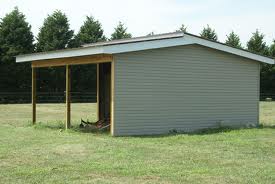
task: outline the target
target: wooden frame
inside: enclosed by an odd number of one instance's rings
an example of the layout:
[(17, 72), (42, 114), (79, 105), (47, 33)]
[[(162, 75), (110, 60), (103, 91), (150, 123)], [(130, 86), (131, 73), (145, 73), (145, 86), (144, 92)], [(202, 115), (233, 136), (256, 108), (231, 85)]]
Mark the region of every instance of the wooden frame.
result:
[(111, 91), (111, 96), (110, 94), (111, 98), (110, 109), (111, 114), (110, 121), (110, 132), (113, 137), (114, 135), (114, 99), (115, 101), (114, 97), (114, 93), (115, 77), (115, 65), (114, 60), (112, 60), (111, 65), (111, 89), (110, 87)]
[(99, 75), (99, 64), (95, 65), (97, 66), (97, 71), (96, 69), (97, 75), (96, 74), (97, 78), (97, 82), (96, 80), (97, 86), (97, 120), (98, 122), (100, 117), (99, 112), (100, 114), (99, 107), (100, 107), (99, 104), (99, 88), (100, 84)]
[(35, 124), (36, 122), (36, 69), (34, 68), (32, 68), (32, 123)]
[(40, 67), (49, 67), (60, 66), (73, 65), (90, 64), (94, 64), (106, 62), (110, 62), (113, 60), (113, 56), (109, 54), (98, 54), (100, 55), (86, 56), (72, 57), (64, 58), (52, 59), (44, 60), (32, 61), (32, 66), (33, 68)]
[(65, 129), (69, 129), (71, 125), (71, 91), (70, 93), (71, 89), (71, 74), (70, 65), (66, 65), (66, 116)]
[(32, 121), (34, 125), (36, 121), (36, 68), (44, 67), (65, 66), (66, 66), (66, 110), (65, 119), (66, 117), (65, 125), (65, 129), (69, 129), (71, 125), (71, 65), (90, 64), (96, 64), (97, 68), (97, 118), (99, 121), (99, 112), (100, 114), (99, 105), (99, 89), (100, 85), (99, 72), (99, 63), (103, 63), (107, 62), (111, 63), (111, 71), (110, 102), (110, 111), (111, 115), (110, 120), (110, 131), (111, 135), (114, 135), (114, 60), (112, 55), (100, 54), (102, 55), (87, 56), (68, 58), (54, 59), (34, 61), (32, 63)]

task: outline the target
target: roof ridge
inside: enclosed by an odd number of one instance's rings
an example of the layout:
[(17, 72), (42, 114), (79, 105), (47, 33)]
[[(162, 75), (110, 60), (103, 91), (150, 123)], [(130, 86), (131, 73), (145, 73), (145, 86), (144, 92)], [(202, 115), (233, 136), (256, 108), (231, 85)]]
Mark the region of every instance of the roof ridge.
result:
[(141, 41), (145, 41), (159, 39), (169, 38), (180, 37), (184, 36), (184, 33), (180, 31), (175, 31), (177, 32), (164, 33), (151, 35), (141, 36), (130, 38), (126, 38), (114, 40), (105, 41), (93, 43), (84, 44), (80, 47), (87, 47), (100, 46), (116, 44), (125, 43), (136, 42)]

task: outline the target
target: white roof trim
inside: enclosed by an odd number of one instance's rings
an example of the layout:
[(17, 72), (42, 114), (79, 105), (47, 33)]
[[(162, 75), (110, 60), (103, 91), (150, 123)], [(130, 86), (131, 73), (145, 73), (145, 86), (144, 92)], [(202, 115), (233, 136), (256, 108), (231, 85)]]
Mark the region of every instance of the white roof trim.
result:
[(61, 50), (45, 52), (30, 54), (16, 56), (16, 62), (23, 62), (39, 60), (44, 60), (48, 59), (61, 58), (72, 57), (89, 55), (102, 54), (103, 52), (103, 48), (101, 47), (96, 47), (92, 48), (92, 49), (88, 47), (84, 48), (80, 47), (82, 48), (68, 49)]
[(189, 35), (185, 35), (186, 40), (189, 40), (190, 42), (194, 42), (194, 44), (196, 44), (204, 46), (218, 50), (233, 54), (247, 58), (262, 62), (264, 63), (273, 64), (275, 60), (271, 58), (262, 56), (257, 54), (252, 53), (244, 50), (228, 46), (227, 45), (212, 41), (201, 38), (195, 36)]
[(89, 55), (102, 54), (114, 54), (128, 52), (145, 50), (152, 49), (169, 47), (185, 45), (196, 44), (222, 51), (240, 56), (261, 62), (270, 64), (274, 64), (274, 59), (266, 57), (251, 53), (247, 51), (230, 47), (226, 45), (201, 38), (193, 35), (180, 33), (172, 33), (168, 34), (156, 35), (148, 37), (142, 37), (130, 39), (121, 40), (85, 45), (81, 48), (69, 49), (38, 53), (24, 55), (20, 55), (16, 57), (16, 62), (24, 62), (29, 61), (50, 59), (72, 57)]

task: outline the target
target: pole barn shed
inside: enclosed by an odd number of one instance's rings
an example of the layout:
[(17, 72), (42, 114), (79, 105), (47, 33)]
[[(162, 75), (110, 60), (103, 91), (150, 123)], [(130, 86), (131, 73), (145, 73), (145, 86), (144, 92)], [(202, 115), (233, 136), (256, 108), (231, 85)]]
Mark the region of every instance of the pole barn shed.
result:
[(92, 64), (97, 64), (97, 91), (98, 119), (110, 117), (111, 125), (111, 134), (115, 136), (134, 135), (166, 134), (170, 131), (180, 131), (187, 132), (207, 128), (213, 128), (221, 126), (227, 126), (238, 127), (250, 125), (257, 125), (259, 121), (259, 95), (260, 63), (274, 64), (274, 59), (254, 54), (245, 50), (237, 49), (217, 42), (211, 41), (188, 33), (177, 32), (164, 34), (88, 44), (78, 48), (22, 55), (16, 57), (16, 62), (32, 62), (32, 92), (33, 122), (36, 122), (36, 68), (45, 67), (66, 66), (66, 128), (69, 128), (71, 119), (70, 114), (70, 69), (71, 65)]

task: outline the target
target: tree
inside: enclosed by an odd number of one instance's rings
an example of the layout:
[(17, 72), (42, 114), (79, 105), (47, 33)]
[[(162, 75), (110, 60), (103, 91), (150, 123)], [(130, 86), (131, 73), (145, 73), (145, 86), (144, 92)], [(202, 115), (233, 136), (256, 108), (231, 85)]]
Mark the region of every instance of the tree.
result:
[(247, 49), (252, 52), (254, 53), (263, 55), (268, 56), (269, 54), (268, 47), (264, 41), (264, 35), (259, 32), (257, 28), (256, 32), (252, 33), (253, 34), (249, 41), (247, 43)]
[(40, 29), (40, 31), (38, 35), (37, 40), (36, 50), (39, 51), (48, 51), (62, 49), (66, 48), (70, 42), (73, 36), (73, 31), (69, 29), (69, 24), (68, 19), (64, 13), (63, 14), (60, 10), (56, 10), (52, 15), (48, 15), (48, 16), (44, 21), (43, 25)]
[(187, 32), (187, 28), (183, 23), (180, 28), (178, 28), (180, 29), (176, 31), (178, 31), (185, 32), (183, 33)]
[[(265, 68), (266, 73), (261, 74), (265, 76), (267, 80), (266, 81), (267, 84), (265, 85), (263, 85), (263, 91), (266, 92), (274, 94), (275, 92), (275, 65), (269, 65), (265, 66), (266, 70)], [(269, 50), (269, 56), (275, 58), (275, 40), (273, 40), (273, 42), (270, 47)]]
[(211, 40), (216, 41), (218, 40), (218, 38), (217, 34), (214, 29), (210, 28), (210, 27), (208, 24), (206, 28), (205, 26), (200, 34), (201, 37)]
[(271, 45), (269, 50), (270, 56), (275, 58), (275, 40), (273, 40), (273, 43)]
[(91, 16), (87, 16), (85, 22), (84, 20), (84, 24), (80, 27), (80, 29), (78, 33), (75, 37), (75, 40), (77, 44), (77, 46), (88, 43), (94, 43), (100, 41), (106, 41), (106, 38), (103, 33), (104, 33), (102, 26), (98, 20), (96, 20)]
[[(103, 29), (99, 21), (94, 19), (91, 15), (90, 17), (87, 16), (77, 35), (75, 36), (74, 41), (74, 46), (72, 47), (78, 47), (82, 45), (83, 44), (89, 43), (93, 43), (106, 40), (106, 38), (103, 33), (104, 33)], [(83, 66), (79, 65), (80, 66), (74, 66), (72, 69), (72, 75), (74, 76), (72, 79), (72, 88), (78, 91), (92, 91), (96, 92), (96, 65), (87, 65)]]
[(33, 52), (34, 47), (33, 42), (33, 35), (31, 31), (31, 26), (26, 22), (25, 15), (19, 11), (17, 7), (15, 7), (13, 11), (5, 16), (2, 20), (1, 18), (0, 27), (0, 44), (2, 52), (6, 54), (1, 58), (5, 63), (5, 61), (10, 62), (11, 60), (15, 61), (13, 57), (19, 54), (23, 54)]
[[(48, 16), (44, 21), (43, 25), (40, 29), (37, 39), (36, 51), (40, 52), (43, 51), (48, 51), (62, 49), (67, 48), (72, 40), (73, 35), (73, 31), (69, 29), (69, 24), (68, 19), (65, 14), (59, 10), (55, 10), (53, 14)], [(38, 84), (40, 87), (39, 89), (42, 91), (50, 90), (59, 91), (63, 91), (65, 88), (65, 67), (54, 67), (56, 68), (42, 69), (38, 69)]]
[[(269, 54), (269, 49), (264, 40), (264, 35), (257, 30), (253, 34), (249, 41), (247, 43), (247, 49), (252, 52), (258, 54), (266, 56), (270, 55)], [(261, 68), (260, 77), (261, 75), (260, 84), (260, 89), (261, 93), (263, 93), (270, 92), (271, 88), (272, 78), (271, 78), (273, 71), (272, 73), (273, 68), (272, 65), (266, 64), (261, 64)]]
[(232, 32), (228, 34), (230, 35), (226, 35), (227, 38), (225, 43), (230, 46), (237, 48), (242, 48), (239, 36), (232, 31)]
[(34, 50), (34, 46), (33, 42), (34, 40), (33, 35), (31, 31), (31, 26), (26, 21), (25, 15), (19, 11), (17, 7), (15, 7), (14, 10), (7, 14), (5, 16), (0, 22), (0, 68), (0, 90), (3, 91), (20, 91), (18, 90), (25, 91), (30, 89), (31, 83), (31, 68), (29, 63), (15, 64), (15, 56), (21, 54), (32, 53)]
[(127, 33), (127, 28), (125, 28), (123, 23), (121, 22), (120, 21), (117, 27), (116, 26), (114, 33), (112, 33), (111, 38), (111, 40), (121, 39), (126, 38), (130, 38), (133, 36), (129, 33)]

